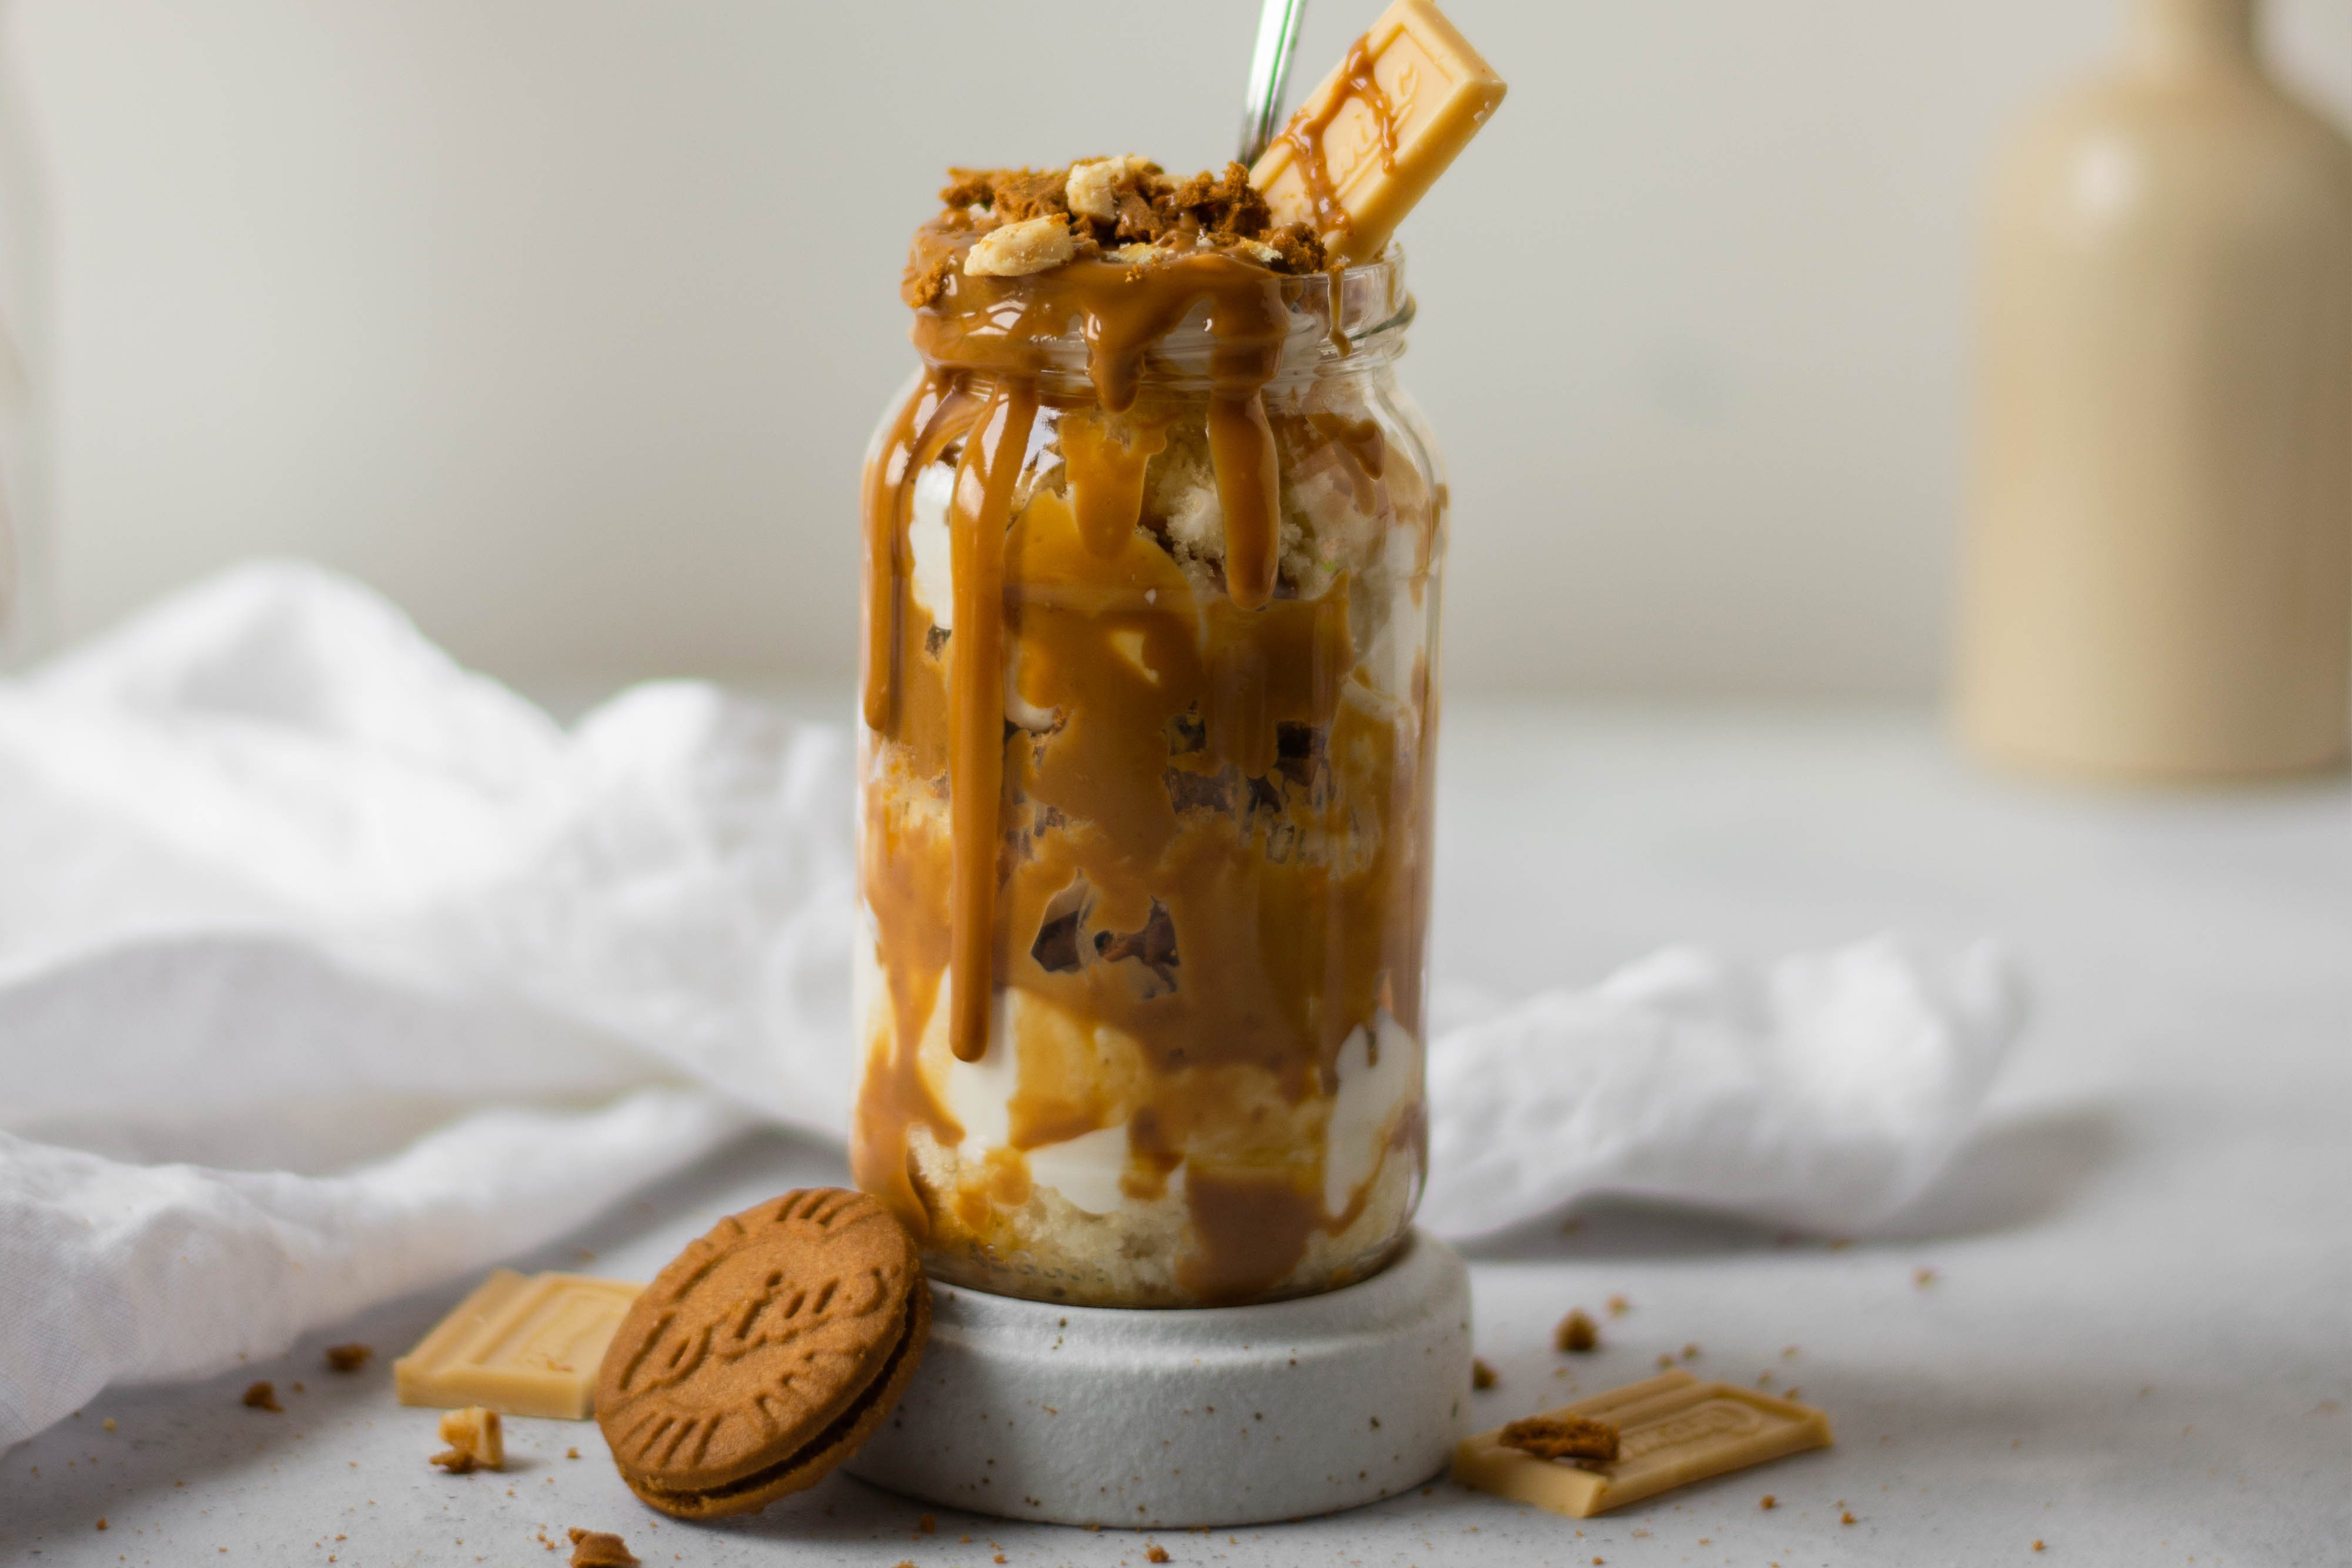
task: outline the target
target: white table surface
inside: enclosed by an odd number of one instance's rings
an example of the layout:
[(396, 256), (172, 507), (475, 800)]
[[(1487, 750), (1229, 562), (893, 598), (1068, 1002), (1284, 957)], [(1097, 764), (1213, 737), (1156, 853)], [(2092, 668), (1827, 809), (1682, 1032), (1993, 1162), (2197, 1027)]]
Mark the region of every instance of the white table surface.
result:
[[(268, 1363), (202, 1384), (116, 1392), (0, 1459), (0, 1562), (45, 1563), (500, 1564), (569, 1561), (541, 1545), (572, 1525), (620, 1531), (647, 1563), (1094, 1564), (1141, 1563), (1154, 1542), (1177, 1563), (1289, 1564), (2341, 1563), (2352, 1561), (2352, 791), (2340, 782), (2224, 797), (2086, 795), (1982, 777), (1952, 759), (1925, 720), (1885, 716), (1462, 707), (1447, 720), (1436, 971), (1508, 993), (1590, 977), (1669, 940), (1696, 939), (1759, 957), (1899, 927), (1936, 936), (2005, 935), (2031, 969), (2040, 1005), (1981, 1134), (1939, 1192), (1884, 1236), (1794, 1238), (1692, 1217), (1612, 1209), (1472, 1248), (1479, 1349), (1503, 1376), (1474, 1406), (1481, 1426), (1651, 1373), (1657, 1356), (1697, 1345), (1695, 1371), (1744, 1383), (1767, 1373), (1832, 1413), (1839, 1445), (1580, 1524), (1436, 1482), (1427, 1491), (1299, 1526), (1197, 1534), (1087, 1533), (940, 1511), (926, 1534), (918, 1507), (840, 1477), (751, 1520), (713, 1528), (658, 1521), (622, 1489), (593, 1425), (513, 1420), (509, 1473), (452, 1479), (426, 1467), (435, 1416), (392, 1402), (388, 1363), (462, 1293), (463, 1284), (385, 1307)], [(521, 1267), (571, 1267), (644, 1279), (718, 1215), (790, 1185), (842, 1178), (836, 1153), (778, 1137), (741, 1144)], [(1548, 1348), (1550, 1324), (1579, 1303), (1603, 1316), (1604, 1349), (1568, 1359)], [(355, 1377), (323, 1371), (320, 1346), (357, 1337), (380, 1353)], [(276, 1380), (285, 1414), (244, 1409), (238, 1394), (256, 1377)]]

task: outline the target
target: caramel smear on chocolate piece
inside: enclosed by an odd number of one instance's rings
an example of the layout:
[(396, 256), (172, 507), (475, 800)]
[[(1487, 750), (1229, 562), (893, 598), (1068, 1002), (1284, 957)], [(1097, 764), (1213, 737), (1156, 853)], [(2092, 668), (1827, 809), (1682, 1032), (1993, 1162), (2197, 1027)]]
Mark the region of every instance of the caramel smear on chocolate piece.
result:
[(1426, 194), (1504, 99), (1507, 85), (1429, 0), (1399, 0), (1354, 44), (1342, 63), (1303, 104), (1250, 172), (1251, 182), (1265, 195), (1276, 222), (1307, 224), (1339, 261), (1360, 262), (1377, 258), (1405, 216)]
[(589, 1416), (597, 1369), (614, 1331), (643, 1287), (634, 1283), (556, 1272), (527, 1278), (511, 1269), (495, 1270), (409, 1353), (394, 1362), (395, 1396), (404, 1405), (437, 1407), (480, 1405), (509, 1415), (577, 1420)]
[(1499, 1432), (1501, 1444), (1544, 1459), (1566, 1458), (1612, 1461), (1620, 1458), (1621, 1434), (1612, 1423), (1572, 1415), (1534, 1416), (1509, 1423)]
[[(1451, 1472), (1457, 1483), (1580, 1519), (1644, 1500), (1666, 1489), (1832, 1443), (1831, 1426), (1823, 1412), (1788, 1400), (1674, 1372), (1464, 1440), (1456, 1448)], [(1542, 1458), (1509, 1438), (1515, 1428), (1525, 1437), (1543, 1422), (1614, 1427), (1619, 1447), (1615, 1459)]]

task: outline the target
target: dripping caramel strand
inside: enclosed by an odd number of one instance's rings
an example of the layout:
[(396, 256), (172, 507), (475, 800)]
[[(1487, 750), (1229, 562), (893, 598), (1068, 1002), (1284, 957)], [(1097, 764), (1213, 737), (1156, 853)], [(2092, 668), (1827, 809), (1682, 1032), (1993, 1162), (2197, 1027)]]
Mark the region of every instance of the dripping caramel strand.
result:
[(1004, 547), (1013, 492), (1038, 405), (1034, 384), (1009, 380), (999, 384), (964, 450), (956, 480), (950, 523), (955, 628), (950, 652), (950, 806), (954, 842), (950, 985), (951, 1049), (964, 1062), (979, 1061), (986, 1052), (995, 979), (994, 910), (1004, 746), (1003, 629)]
[[(1138, 268), (1103, 261), (1076, 261), (1039, 279), (958, 279), (937, 310), (919, 314), (915, 337), (928, 362), (997, 377), (991, 401), (961, 458), (951, 516), (956, 631), (951, 642), (950, 792), (955, 855), (950, 1045), (960, 1060), (978, 1061), (985, 1055), (997, 975), (993, 890), (998, 873), (1003, 756), (1003, 551), (1013, 489), (1037, 407), (1036, 378), (1045, 370), (1051, 344), (1077, 319), (1087, 348), (1087, 376), (1106, 414), (1126, 414), (1135, 405), (1146, 354), (1204, 300), (1213, 338), (1209, 432), (1225, 534), (1227, 591), (1237, 608), (1257, 610), (1272, 599), (1279, 562), (1278, 456), (1261, 394), (1278, 368), (1290, 325), (1278, 276), (1213, 249)], [(869, 599), (893, 606), (890, 626), (870, 613), (866, 716), (870, 727), (888, 732), (887, 672), (897, 645), (871, 646), (895, 635), (896, 599), (869, 563)], [(883, 487), (870, 500), (867, 525), (898, 560), (913, 469), (894, 458), (906, 443), (894, 437)], [(1118, 536), (1107, 521), (1096, 523), (1107, 549)]]

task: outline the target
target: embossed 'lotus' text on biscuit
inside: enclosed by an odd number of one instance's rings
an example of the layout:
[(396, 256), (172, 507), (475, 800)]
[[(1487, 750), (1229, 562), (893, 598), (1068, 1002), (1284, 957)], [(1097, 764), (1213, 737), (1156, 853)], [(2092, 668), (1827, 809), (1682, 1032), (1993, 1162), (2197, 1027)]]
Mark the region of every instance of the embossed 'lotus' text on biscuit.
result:
[(664, 1268), (632, 1308), (606, 1352), (596, 1391), (597, 1415), (623, 1479), (642, 1501), (679, 1518), (705, 1519), (757, 1510), (777, 1496), (813, 1484), (856, 1447), (895, 1404), (920, 1353), (929, 1328), (929, 1291), (907, 1234), (873, 1198), (825, 1187), (796, 1192), (723, 1220)]

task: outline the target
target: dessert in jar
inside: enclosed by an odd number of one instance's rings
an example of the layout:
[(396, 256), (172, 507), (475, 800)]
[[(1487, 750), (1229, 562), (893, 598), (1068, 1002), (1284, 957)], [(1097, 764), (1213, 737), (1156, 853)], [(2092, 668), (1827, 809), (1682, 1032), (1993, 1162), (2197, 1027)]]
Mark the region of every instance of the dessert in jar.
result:
[[(922, 367), (877, 431), (865, 478), (857, 1020), (861, 1070), (852, 1170), (911, 1228), (937, 1278), (1000, 1293), (1092, 1305), (1175, 1308), (1275, 1300), (1338, 1287), (1378, 1270), (1404, 1238), (1423, 1175), (1423, 1049), (1438, 612), (1447, 498), (1433, 440), (1393, 374), (1412, 307), (1394, 246), (1344, 265), (1329, 223), (1281, 222), (1243, 166), (1180, 180), (1132, 156), (1046, 170), (959, 171), (914, 240), (904, 288)], [(1291, 179), (1328, 215), (1334, 172), (1318, 163)]]

